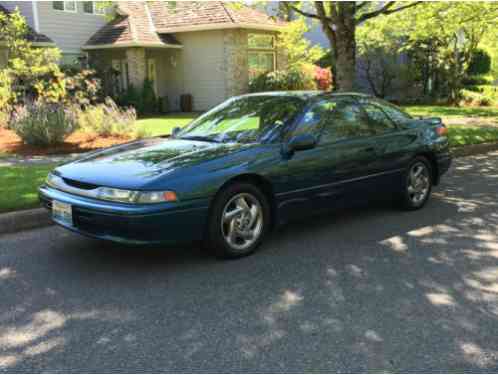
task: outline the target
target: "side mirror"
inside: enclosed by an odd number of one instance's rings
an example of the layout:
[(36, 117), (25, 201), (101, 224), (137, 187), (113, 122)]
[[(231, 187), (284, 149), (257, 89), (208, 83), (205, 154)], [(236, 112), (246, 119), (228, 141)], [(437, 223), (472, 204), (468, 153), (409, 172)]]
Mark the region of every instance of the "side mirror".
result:
[(306, 150), (314, 148), (316, 145), (316, 140), (314, 136), (310, 134), (300, 134), (292, 137), (289, 141), (287, 145), (287, 150), (290, 152)]
[(171, 136), (174, 138), (181, 130), (181, 128), (179, 127), (174, 127), (172, 130)]

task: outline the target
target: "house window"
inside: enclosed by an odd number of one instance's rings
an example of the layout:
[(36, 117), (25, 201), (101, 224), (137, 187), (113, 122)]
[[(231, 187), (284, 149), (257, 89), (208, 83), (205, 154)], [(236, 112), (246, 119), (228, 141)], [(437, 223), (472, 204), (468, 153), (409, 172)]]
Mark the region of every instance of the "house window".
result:
[(262, 74), (275, 70), (276, 53), (275, 52), (275, 39), (273, 35), (265, 34), (261, 34), (248, 34), (248, 59), (249, 79), (253, 79)]
[(77, 12), (76, 1), (52, 1), (53, 9), (63, 11), (76, 13)]
[(129, 79), (128, 66), (127, 60), (112, 60), (113, 76), (113, 84), (114, 94), (117, 95), (127, 90), (128, 86)]
[(103, 15), (105, 14), (105, 10), (103, 6), (98, 2), (90, 1), (86, 1), (84, 2), (83, 3), (83, 9), (84, 13), (88, 14)]

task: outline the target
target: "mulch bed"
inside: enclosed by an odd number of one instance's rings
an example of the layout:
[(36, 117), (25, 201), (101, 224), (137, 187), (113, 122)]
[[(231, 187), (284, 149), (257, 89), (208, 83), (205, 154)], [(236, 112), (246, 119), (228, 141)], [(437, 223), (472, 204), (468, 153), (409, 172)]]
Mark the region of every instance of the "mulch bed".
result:
[(79, 153), (107, 147), (128, 142), (132, 138), (124, 136), (117, 136), (103, 137), (96, 135), (89, 134), (81, 132), (76, 132), (70, 135), (62, 144), (51, 147), (37, 147), (24, 144), (20, 138), (12, 131), (0, 128), (0, 153), (13, 154), (24, 156), (47, 155)]

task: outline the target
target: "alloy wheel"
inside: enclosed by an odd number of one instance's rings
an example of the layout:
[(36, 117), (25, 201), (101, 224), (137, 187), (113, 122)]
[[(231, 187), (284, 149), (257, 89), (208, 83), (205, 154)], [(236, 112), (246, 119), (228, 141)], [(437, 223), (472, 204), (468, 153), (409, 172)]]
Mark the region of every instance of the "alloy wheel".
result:
[(221, 226), (222, 234), (225, 240), (230, 247), (238, 251), (244, 251), (253, 245), (259, 238), (263, 231), (263, 214), (262, 207), (258, 199), (251, 194), (247, 193), (241, 193), (232, 197), (225, 206), (221, 218)]
[(411, 167), (408, 178), (408, 192), (409, 198), (414, 206), (418, 206), (424, 202), (429, 192), (430, 188), (430, 178), (429, 171), (426, 165), (422, 162), (417, 162)]

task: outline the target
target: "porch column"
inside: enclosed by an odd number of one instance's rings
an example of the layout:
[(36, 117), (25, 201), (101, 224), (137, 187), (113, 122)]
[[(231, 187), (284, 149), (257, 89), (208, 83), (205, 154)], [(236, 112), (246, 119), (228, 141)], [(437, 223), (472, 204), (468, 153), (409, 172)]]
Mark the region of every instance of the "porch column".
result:
[(130, 48), (126, 50), (126, 56), (128, 65), (129, 83), (138, 89), (142, 89), (146, 76), (147, 69), (145, 48), (140, 48)]

